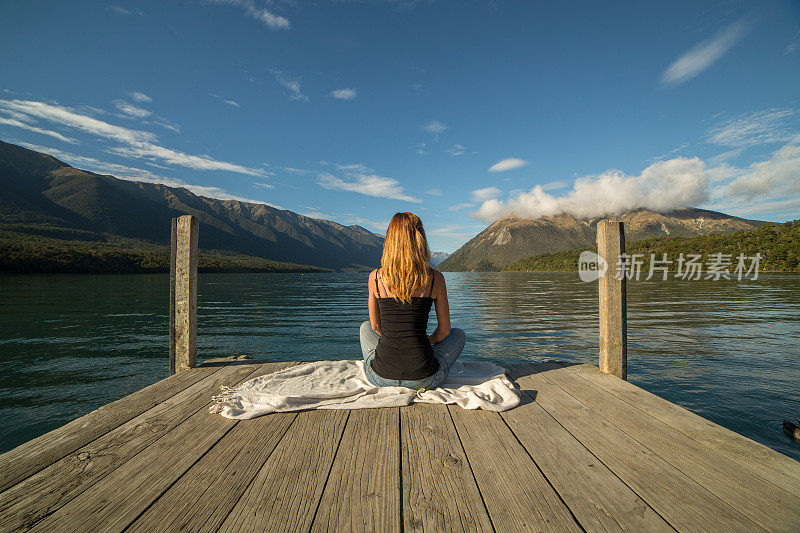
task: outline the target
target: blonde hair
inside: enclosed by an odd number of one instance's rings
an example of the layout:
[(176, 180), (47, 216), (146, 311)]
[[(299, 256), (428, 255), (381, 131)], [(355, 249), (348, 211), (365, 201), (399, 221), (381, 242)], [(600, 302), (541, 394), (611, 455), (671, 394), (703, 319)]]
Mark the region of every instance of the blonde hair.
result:
[(412, 293), (417, 289), (427, 283), (430, 269), (430, 253), (425, 232), (421, 220), (415, 214), (408, 212), (399, 212), (393, 216), (387, 229), (381, 262), (383, 270), (383, 277), (387, 280), (396, 299), (404, 303), (410, 303)]

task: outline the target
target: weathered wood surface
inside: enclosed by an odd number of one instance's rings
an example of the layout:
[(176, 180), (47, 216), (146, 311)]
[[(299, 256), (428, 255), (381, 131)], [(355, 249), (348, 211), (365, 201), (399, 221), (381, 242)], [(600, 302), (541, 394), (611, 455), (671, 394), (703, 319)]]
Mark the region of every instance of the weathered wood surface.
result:
[(339, 448), (349, 453), (337, 453), (312, 525), (312, 531), (400, 531), (401, 504), (400, 499), (400, 444), (398, 431), (400, 420), (399, 408), (381, 408), (351, 411)]
[(170, 371), (172, 375), (196, 366), (197, 342), (197, 265), (199, 221), (197, 217), (190, 215), (184, 215), (177, 218), (173, 226), (173, 240), (175, 245), (171, 246), (170, 291)]
[(209, 400), (222, 384), (232, 385), (293, 363), (219, 362), (174, 375), (0, 456), (0, 531), (397, 531), (402, 530), (541, 531), (800, 531), (800, 463), (586, 364), (522, 363), (508, 369), (523, 391), (521, 406), (503, 413), (462, 410), (456, 406), (428, 405), (357, 411), (322, 410), (270, 415), (239, 422), (208, 413)]
[(440, 406), (425, 404), (415, 404), (401, 409), (402, 476), (404, 527), (406, 531), (460, 531), (491, 530), (491, 522), (457, 432), (447, 409)]
[(612, 374), (624, 380), (627, 379), (627, 323), (626, 278), (624, 274), (624, 266), (618, 263), (620, 256), (625, 253), (625, 240), (624, 225), (621, 221), (602, 220), (597, 223), (597, 253), (607, 263), (607, 271), (599, 279), (599, 370)]

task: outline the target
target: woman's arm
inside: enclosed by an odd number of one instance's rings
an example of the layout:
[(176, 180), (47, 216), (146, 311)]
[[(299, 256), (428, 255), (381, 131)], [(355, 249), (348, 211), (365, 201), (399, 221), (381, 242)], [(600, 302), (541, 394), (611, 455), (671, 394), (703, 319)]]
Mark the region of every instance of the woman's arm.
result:
[(435, 344), (441, 341), (449, 335), (451, 327), (449, 305), (445, 280), (442, 274), (436, 270), (433, 270), (435, 278), (434, 293), (433, 295), (438, 324), (436, 329), (429, 338), (431, 344)]
[(370, 322), (373, 330), (380, 335), (382, 334), (379, 310), (376, 296), (377, 292), (376, 277), (377, 269), (371, 272), (369, 276), (368, 287), (369, 294), (368, 305)]

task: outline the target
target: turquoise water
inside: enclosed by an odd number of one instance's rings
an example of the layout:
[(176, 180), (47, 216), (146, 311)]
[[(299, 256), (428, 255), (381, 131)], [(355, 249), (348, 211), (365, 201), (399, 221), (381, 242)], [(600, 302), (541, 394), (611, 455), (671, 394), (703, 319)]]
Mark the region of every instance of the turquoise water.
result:
[[(767, 273), (755, 281), (705, 281), (629, 282), (629, 381), (799, 460), (800, 446), (783, 435), (780, 425), (782, 418), (800, 418), (800, 275)], [(101, 276), (0, 276), (0, 451), (4, 451), (168, 375), (168, 277), (164, 275), (109, 275)], [(358, 326), (366, 318), (366, 274), (202, 274), (198, 291), (198, 358), (245, 354), (269, 360), (306, 360), (360, 357)], [(581, 282), (574, 273), (446, 273), (453, 323), (466, 330), (468, 338), (464, 357), (501, 363), (520, 359), (580, 361), (597, 364), (597, 286)]]

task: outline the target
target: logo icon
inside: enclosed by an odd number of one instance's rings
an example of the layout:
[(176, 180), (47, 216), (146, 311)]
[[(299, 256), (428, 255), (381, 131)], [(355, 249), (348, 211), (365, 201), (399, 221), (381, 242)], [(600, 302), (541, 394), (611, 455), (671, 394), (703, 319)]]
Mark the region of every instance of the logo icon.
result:
[(604, 276), (608, 268), (607, 262), (595, 252), (589, 251), (584, 251), (579, 255), (578, 270), (580, 279), (584, 282), (591, 282), (597, 280), (601, 277)]

